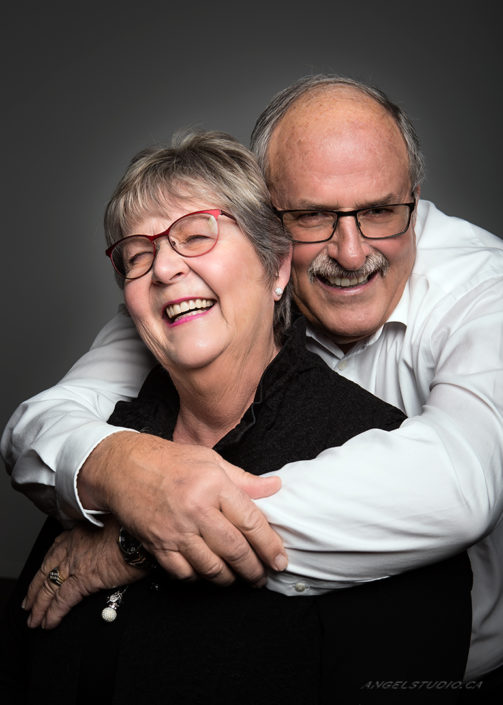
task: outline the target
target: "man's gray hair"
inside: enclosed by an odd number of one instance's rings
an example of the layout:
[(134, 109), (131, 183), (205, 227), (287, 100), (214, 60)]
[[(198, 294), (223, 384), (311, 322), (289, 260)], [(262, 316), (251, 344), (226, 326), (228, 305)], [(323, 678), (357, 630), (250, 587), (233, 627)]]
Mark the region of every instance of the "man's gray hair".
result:
[(397, 125), (406, 144), (409, 161), (409, 174), (413, 192), (424, 179), (424, 160), (417, 135), (411, 121), (403, 110), (389, 99), (381, 90), (350, 78), (341, 76), (320, 74), (302, 78), (276, 94), (257, 120), (251, 136), (251, 147), (266, 178), (268, 181), (268, 147), (273, 130), (289, 109), (300, 97), (312, 91), (327, 88), (342, 86), (351, 87), (370, 97), (383, 107), (392, 117)]
[[(233, 216), (241, 229), (251, 242), (264, 268), (266, 283), (273, 283), (282, 262), (290, 251), (291, 239), (272, 209), (269, 192), (254, 156), (248, 149), (226, 133), (193, 131), (175, 134), (171, 146), (155, 146), (141, 151), (133, 158), (115, 190), (106, 208), (104, 221), (107, 244), (112, 245), (126, 235), (146, 216), (165, 212), (166, 202), (194, 198), (220, 208)], [(290, 321), (290, 297), (288, 287), (276, 305), (274, 323), (276, 339), (280, 340)]]

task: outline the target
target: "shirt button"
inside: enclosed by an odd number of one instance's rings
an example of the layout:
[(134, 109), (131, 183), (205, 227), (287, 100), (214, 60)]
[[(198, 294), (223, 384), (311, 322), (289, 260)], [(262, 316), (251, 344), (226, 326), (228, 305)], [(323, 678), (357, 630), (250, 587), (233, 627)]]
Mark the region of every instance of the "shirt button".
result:
[(347, 363), (346, 361), (342, 361), (337, 365), (337, 369), (342, 371), (347, 367)]
[(308, 587), (305, 582), (296, 582), (294, 586), (295, 591), (300, 593), (305, 591)]

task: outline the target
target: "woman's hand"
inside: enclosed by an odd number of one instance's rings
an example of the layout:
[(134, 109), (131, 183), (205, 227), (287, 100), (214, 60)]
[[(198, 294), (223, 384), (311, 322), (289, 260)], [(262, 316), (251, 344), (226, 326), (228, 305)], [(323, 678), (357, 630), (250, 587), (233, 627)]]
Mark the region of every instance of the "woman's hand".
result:
[[(86, 524), (82, 524), (59, 535), (47, 553), (41, 566), (31, 582), (22, 607), (31, 613), (28, 619), (28, 626), (34, 628), (40, 626), (45, 629), (51, 629), (57, 626), (68, 612), (86, 596), (102, 589), (107, 589), (134, 582), (145, 576), (145, 571), (126, 564), (120, 552), (117, 541), (119, 526), (114, 518), (106, 517), (103, 529)], [(49, 573), (56, 568), (64, 582), (59, 586), (50, 580)]]

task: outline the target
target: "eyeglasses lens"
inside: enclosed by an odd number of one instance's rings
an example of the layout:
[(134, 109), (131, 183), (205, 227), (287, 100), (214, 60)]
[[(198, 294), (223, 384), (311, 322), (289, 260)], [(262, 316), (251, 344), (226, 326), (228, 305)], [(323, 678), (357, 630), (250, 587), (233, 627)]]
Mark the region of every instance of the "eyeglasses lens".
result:
[(209, 252), (213, 247), (218, 237), (218, 222), (214, 215), (207, 213), (200, 214), (190, 214), (179, 219), (167, 230), (152, 239), (144, 235), (138, 235), (127, 237), (117, 243), (112, 253), (113, 264), (117, 271), (127, 279), (136, 279), (147, 273), (151, 268), (160, 245), (160, 240), (165, 238), (169, 240), (171, 246), (178, 254), (188, 257), (195, 257)]
[(357, 217), (359, 226), (362, 233), (369, 238), (380, 238), (393, 236), (404, 232), (408, 227), (410, 216), (410, 208), (406, 205), (402, 204), (400, 205), (384, 206), (377, 208), (369, 209), (359, 212)]
[[(405, 204), (388, 205), (359, 210), (356, 214), (358, 225), (362, 234), (368, 238), (380, 238), (391, 237), (405, 232), (409, 226), (411, 212), (409, 206)], [(345, 218), (343, 212), (339, 215), (330, 211), (297, 211), (284, 213), (283, 218), (284, 225), (290, 232), (294, 240), (304, 242), (319, 242), (330, 239), (335, 229), (339, 218)]]

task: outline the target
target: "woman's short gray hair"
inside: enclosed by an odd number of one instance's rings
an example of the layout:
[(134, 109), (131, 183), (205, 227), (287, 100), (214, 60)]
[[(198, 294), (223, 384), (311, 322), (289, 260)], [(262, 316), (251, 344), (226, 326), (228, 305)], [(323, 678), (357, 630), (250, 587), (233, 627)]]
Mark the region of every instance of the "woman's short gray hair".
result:
[(268, 178), (268, 147), (273, 130), (292, 105), (302, 96), (311, 91), (326, 88), (345, 86), (351, 87), (365, 94), (377, 102), (392, 116), (402, 135), (407, 147), (409, 162), (409, 172), (412, 192), (418, 187), (424, 178), (425, 169), (424, 160), (417, 135), (411, 121), (403, 110), (389, 99), (381, 90), (366, 84), (347, 77), (320, 74), (301, 78), (290, 86), (276, 94), (257, 120), (251, 136), (251, 147), (266, 178)]
[[(104, 221), (107, 244), (111, 245), (130, 233), (135, 224), (147, 214), (164, 210), (167, 201), (188, 198), (208, 199), (208, 205), (218, 206), (231, 214), (254, 247), (264, 268), (267, 283), (273, 283), (282, 262), (290, 251), (291, 239), (272, 209), (269, 193), (262, 174), (252, 153), (230, 135), (222, 132), (185, 132), (174, 135), (171, 146), (155, 146), (141, 151), (133, 158), (106, 207)], [(274, 327), (276, 339), (280, 340), (290, 321), (290, 296), (288, 287), (275, 308)]]

